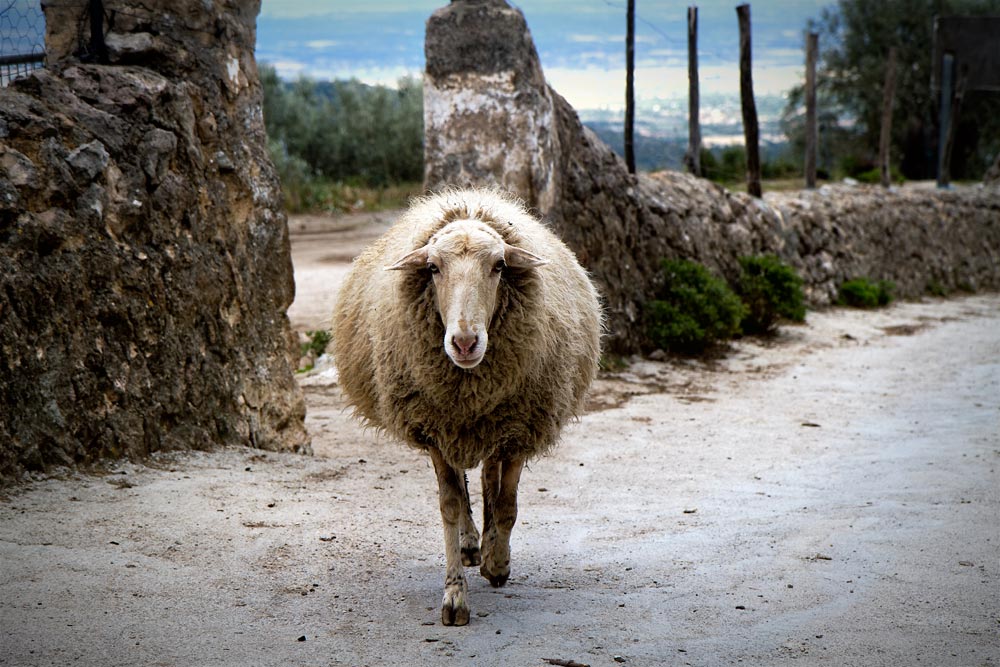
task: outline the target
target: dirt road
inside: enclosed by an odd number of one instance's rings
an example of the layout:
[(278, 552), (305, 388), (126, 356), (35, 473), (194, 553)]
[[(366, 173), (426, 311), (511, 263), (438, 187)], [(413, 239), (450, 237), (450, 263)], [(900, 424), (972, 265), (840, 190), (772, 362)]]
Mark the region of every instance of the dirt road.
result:
[[(121, 464), (103, 475), (69, 473), (6, 495), (0, 504), (0, 665), (546, 665), (549, 658), (591, 665), (918, 665), (983, 667), (1000, 663), (1000, 294), (896, 305), (878, 312), (837, 310), (809, 313), (807, 325), (784, 328), (777, 341), (739, 341), (724, 360), (710, 363), (637, 361), (623, 372), (601, 376), (587, 415), (567, 430), (560, 448), (524, 472), (510, 583), (497, 591), (470, 570), (471, 624), (460, 629), (440, 626), (438, 608), (444, 569), (434, 476), (426, 458), (359, 428), (345, 413), (332, 369), (304, 378), (316, 456), (310, 458), (238, 449), (157, 457), (146, 465)], [(293, 222), (298, 297), (289, 315), (299, 329), (322, 327), (334, 286), (354, 248), (379, 231), (379, 225), (296, 230)]]

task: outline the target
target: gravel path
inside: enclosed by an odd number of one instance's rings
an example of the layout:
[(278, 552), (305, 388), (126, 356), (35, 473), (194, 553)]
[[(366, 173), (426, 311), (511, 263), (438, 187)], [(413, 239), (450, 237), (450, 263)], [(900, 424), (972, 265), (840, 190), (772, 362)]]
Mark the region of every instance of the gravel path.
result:
[[(334, 371), (321, 369), (304, 379), (316, 456), (310, 458), (240, 449), (158, 456), (144, 465), (121, 463), (100, 474), (71, 473), (40, 481), (0, 498), (0, 665), (547, 665), (546, 658), (592, 665), (871, 665), (997, 666), (1000, 660), (1000, 294), (901, 304), (876, 312), (832, 310), (809, 314), (807, 325), (785, 328), (774, 342), (741, 341), (719, 362), (636, 361), (625, 371), (600, 377), (589, 412), (568, 430), (555, 454), (532, 464), (522, 477), (520, 518), (513, 540), (512, 579), (497, 591), (477, 575), (470, 577), (471, 624), (460, 629), (440, 626), (438, 607), (444, 571), (434, 475), (425, 457), (361, 429), (345, 414)], [(296, 274), (312, 272), (300, 285), (292, 320), (301, 328), (315, 328), (347, 256), (318, 247), (336, 230), (294, 239)], [(473, 503), (481, 501), (473, 474)]]

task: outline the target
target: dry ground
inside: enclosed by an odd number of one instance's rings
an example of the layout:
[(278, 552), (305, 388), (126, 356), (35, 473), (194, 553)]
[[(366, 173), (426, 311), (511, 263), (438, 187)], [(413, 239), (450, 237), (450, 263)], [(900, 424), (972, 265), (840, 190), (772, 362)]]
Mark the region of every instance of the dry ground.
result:
[[(587, 414), (568, 429), (556, 453), (532, 464), (523, 476), (520, 521), (514, 532), (512, 578), (500, 591), (470, 571), (471, 625), (442, 628), (437, 611), (444, 572), (434, 476), (425, 457), (359, 428), (346, 414), (333, 369), (321, 368), (304, 379), (316, 456), (310, 458), (237, 449), (156, 457), (145, 465), (119, 464), (103, 474), (69, 473), (7, 493), (0, 506), (0, 665), (547, 665), (546, 658), (592, 665), (917, 665), (981, 667), (1000, 663), (1000, 294), (900, 304), (878, 312), (835, 310), (809, 313), (807, 325), (785, 328), (775, 341), (739, 341), (724, 359), (710, 363), (636, 361), (625, 371), (601, 376)], [(299, 295), (289, 315), (299, 330), (322, 327), (347, 259), (385, 226), (360, 218), (347, 222), (311, 218), (291, 221)]]

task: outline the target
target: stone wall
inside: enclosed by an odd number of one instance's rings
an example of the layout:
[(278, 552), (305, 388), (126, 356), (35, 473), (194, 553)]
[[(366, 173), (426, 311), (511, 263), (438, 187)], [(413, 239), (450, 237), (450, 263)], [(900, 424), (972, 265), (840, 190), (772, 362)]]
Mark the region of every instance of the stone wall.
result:
[(88, 25), (86, 2), (63, 2), (46, 5), (48, 67), (0, 91), (0, 407), (0, 478), (10, 479), (20, 472), (114, 456), (139, 457), (153, 451), (238, 443), (269, 449), (308, 451), (303, 398), (291, 372), (287, 308), (295, 295), (289, 245), (276, 174), (268, 158), (261, 111), (261, 93), (253, 54), (258, 3), (239, 0), (149, 0), (126, 14), (117, 13), (107, 35), (109, 64), (86, 64), (76, 59)]
[[(432, 190), (446, 185), (499, 184), (516, 192), (549, 221), (592, 274), (605, 298), (610, 331), (605, 346), (615, 352), (633, 352), (646, 347), (641, 308), (654, 292), (661, 258), (688, 258), (703, 262), (725, 278), (734, 279), (741, 255), (774, 253), (798, 269), (805, 281), (807, 296), (812, 305), (829, 305), (840, 282), (855, 277), (893, 280), (901, 297), (920, 296), (932, 282), (943, 288), (1000, 289), (1000, 189), (995, 184), (949, 191), (828, 186), (819, 190), (766, 196), (763, 200), (726, 190), (706, 180), (675, 172), (630, 176), (622, 160), (581, 123), (573, 108), (545, 83), (523, 16), (503, 0), (458, 0), (434, 13), (428, 22), (425, 125), (427, 134), (426, 186)], [(463, 34), (478, 29), (488, 47), (472, 61), (462, 59)], [(475, 18), (489, 16), (490, 23), (472, 27)]]

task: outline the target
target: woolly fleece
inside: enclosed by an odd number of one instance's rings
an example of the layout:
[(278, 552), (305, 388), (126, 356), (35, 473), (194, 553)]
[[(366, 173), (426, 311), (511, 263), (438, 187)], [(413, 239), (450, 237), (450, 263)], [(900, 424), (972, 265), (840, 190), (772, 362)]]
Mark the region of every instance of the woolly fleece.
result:
[[(342, 387), (357, 414), (369, 424), (419, 449), (436, 446), (450, 465), (459, 470), (473, 468), (487, 457), (530, 458), (544, 453), (556, 443), (562, 426), (581, 410), (585, 393), (595, 375), (600, 353), (601, 309), (596, 289), (567, 246), (510, 195), (496, 190), (452, 190), (415, 201), (399, 221), (357, 258), (340, 291), (333, 315), (334, 354)], [(442, 344), (444, 329), (436, 306), (433, 282), (428, 270), (388, 271), (384, 268), (421, 246), (450, 221), (476, 219), (495, 229), (506, 242), (550, 261), (546, 265), (521, 271), (506, 270), (499, 284), (496, 309), (488, 329), (490, 343), (482, 362), (470, 371), (459, 368), (446, 356)]]

